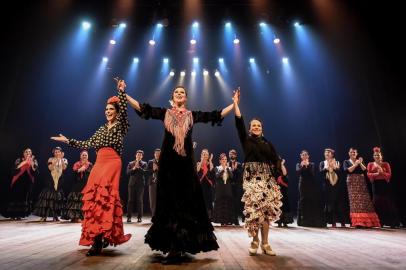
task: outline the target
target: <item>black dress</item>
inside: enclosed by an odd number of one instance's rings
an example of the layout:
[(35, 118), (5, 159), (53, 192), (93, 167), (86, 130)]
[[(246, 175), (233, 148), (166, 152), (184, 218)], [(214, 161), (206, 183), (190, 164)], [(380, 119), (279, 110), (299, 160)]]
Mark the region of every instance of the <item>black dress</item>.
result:
[(3, 216), (13, 218), (21, 218), (29, 216), (32, 210), (32, 202), (31, 193), (32, 185), (37, 174), (38, 163), (34, 158), (33, 163), (33, 167), (27, 164), (22, 166), (21, 168), (17, 168), (20, 163), (25, 161), (19, 158), (15, 162), (14, 172), (14, 176), (11, 182), (10, 186), (10, 190), (8, 194), (8, 202)]
[(233, 194), (234, 208), (238, 221), (238, 217), (241, 217), (243, 222), (245, 218), (243, 213), (244, 207), (244, 205), (241, 199), (244, 193), (243, 186), (243, 181), (242, 177), (243, 171), (243, 167), (241, 163), (237, 161), (235, 161), (235, 167), (233, 167), (233, 162), (231, 161), (228, 163), (232, 170), (233, 175), (231, 181), (232, 188)]
[(215, 167), (215, 196), (213, 216), (213, 223), (229, 224), (233, 224), (238, 225), (238, 220), (234, 208), (234, 204), (232, 188), (232, 172), (229, 166), (226, 170), (228, 174), (224, 176), (225, 172), (221, 166)]
[[(213, 212), (214, 190), (215, 180), (215, 176), (214, 167), (211, 171), (210, 168), (210, 164), (203, 164), (205, 165), (201, 165), (201, 167), (197, 174), (199, 180), (201, 185), (207, 211), (210, 219), (212, 219)], [(203, 166), (207, 166), (207, 172), (205, 173), (204, 174)]]
[[(159, 162), (158, 178), (157, 183), (156, 212), (152, 219), (152, 224), (145, 237), (145, 242), (154, 250), (159, 250), (165, 253), (171, 251), (188, 252), (194, 254), (203, 251), (217, 250), (219, 248), (214, 233), (214, 229), (208, 217), (200, 183), (195, 170), (195, 162), (193, 157), (192, 136), (193, 124), (201, 122), (205, 123), (210, 122), (220, 125), (222, 120), (220, 111), (206, 112), (194, 111), (185, 113), (190, 116), (189, 122), (193, 121), (188, 127), (185, 137), (182, 141), (176, 140), (175, 136), (169, 131), (168, 123), (176, 121), (175, 119), (169, 117), (169, 109), (161, 108), (154, 108), (147, 104), (142, 104), (140, 112), (136, 111), (143, 119), (158, 119), (164, 121), (165, 131)], [(183, 146), (184, 153), (180, 154), (175, 148), (175, 143), (185, 144)]]
[(320, 182), (316, 180), (315, 173), (315, 166), (313, 162), (310, 162), (308, 166), (303, 166), (299, 163), (297, 163), (296, 168), (297, 173), (299, 177), (299, 192), (298, 211), (298, 215), (297, 222), (298, 226), (313, 227), (326, 227), (326, 224), (323, 212), (322, 199), (322, 193), (321, 186)]
[(74, 178), (74, 183), (70, 192), (67, 197), (66, 204), (62, 218), (67, 220), (74, 219), (83, 219), (83, 215), (82, 208), (83, 204), (82, 199), (83, 195), (81, 192), (85, 186), (87, 182), (90, 173), (93, 166), (93, 164), (89, 162), (85, 171), (79, 172), (78, 173), (78, 169), (84, 165), (79, 161), (74, 164), (73, 168), (74, 174), (75, 180)]
[(280, 188), (283, 197), (282, 198), (282, 208), (281, 206), (282, 213), (279, 219), (275, 222), (279, 225), (283, 225), (290, 224), (294, 222), (292, 213), (291, 212), (290, 204), (289, 200), (288, 191), (288, 177), (280, 174), (276, 173), (277, 177), (277, 182)]
[(56, 218), (61, 215), (64, 206), (65, 198), (63, 190), (62, 190), (64, 174), (63, 163), (67, 166), (68, 162), (65, 158), (62, 159), (53, 164), (52, 161), (56, 159), (51, 157), (48, 161), (48, 167), (49, 165), (51, 170), (46, 180), (45, 186), (42, 190), (38, 198), (33, 214), (39, 216), (43, 218), (50, 217)]
[[(324, 210), (327, 223), (332, 224), (334, 227), (337, 221), (343, 224), (349, 223), (349, 211), (348, 194), (347, 190), (346, 181), (342, 179), (339, 170), (340, 162), (336, 161), (338, 168), (331, 173), (327, 169), (326, 161), (322, 161), (319, 165), (320, 171), (324, 180), (325, 202)], [(330, 179), (332, 173), (337, 178), (337, 182), (334, 185)]]

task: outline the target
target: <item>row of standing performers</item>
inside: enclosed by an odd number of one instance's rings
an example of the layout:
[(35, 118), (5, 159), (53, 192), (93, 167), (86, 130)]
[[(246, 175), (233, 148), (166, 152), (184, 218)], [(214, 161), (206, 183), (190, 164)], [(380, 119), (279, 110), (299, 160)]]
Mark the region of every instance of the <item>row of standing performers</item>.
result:
[[(383, 161), (383, 156), (380, 148), (376, 147), (372, 149), (374, 161), (365, 165), (362, 158), (358, 156), (358, 150), (350, 147), (349, 153), (349, 159), (344, 161), (342, 166), (334, 157), (334, 150), (329, 148), (324, 151), (325, 160), (319, 163), (319, 170), (322, 176), (322, 182), (317, 178), (315, 164), (310, 161), (309, 153), (305, 150), (301, 152), (301, 162), (296, 164), (296, 171), (299, 177), (299, 195), (297, 224), (301, 226), (318, 227), (326, 227), (326, 224), (331, 224), (334, 228), (338, 222), (343, 226), (347, 223), (351, 223), (351, 226), (359, 228), (368, 227), (378, 227), (389, 226), (393, 228), (398, 227), (400, 223), (391, 185), (391, 169), (388, 162)], [(369, 188), (369, 182), (372, 187), (372, 199)]]
[(37, 216), (41, 217), (41, 221), (45, 221), (50, 216), (54, 221), (58, 221), (59, 216), (65, 219), (75, 222), (83, 219), (82, 209), (82, 196), (81, 192), (86, 184), (89, 175), (93, 165), (88, 159), (88, 152), (84, 149), (80, 154), (80, 160), (73, 164), (73, 170), (76, 178), (67, 197), (65, 195), (62, 188), (64, 181), (64, 172), (68, 166), (68, 161), (64, 157), (64, 153), (60, 147), (55, 147), (52, 151), (54, 156), (48, 159), (48, 167), (49, 173), (35, 205), (32, 202), (32, 187), (38, 172), (38, 162), (33, 154), (31, 149), (28, 148), (23, 151), (23, 156), (15, 161), (14, 175), (11, 181), (6, 205), (2, 211), (2, 215), (9, 218), (17, 220), (28, 216), (32, 213)]
[[(323, 227), (328, 223), (335, 227), (338, 222), (343, 226), (350, 221), (352, 226), (359, 227), (399, 226), (399, 220), (390, 185), (391, 171), (389, 163), (383, 161), (383, 157), (380, 148), (374, 148), (374, 161), (365, 166), (356, 149), (352, 148), (349, 151), (349, 159), (343, 162), (343, 171), (347, 174), (346, 181), (340, 174), (340, 163), (334, 159), (334, 149), (325, 149), (325, 160), (320, 163), (319, 169), (323, 176), (322, 186), (315, 176), (315, 164), (309, 161), (309, 155), (307, 151), (302, 151), (301, 156), (302, 161), (295, 166), (299, 179), (298, 226)], [(85, 185), (92, 166), (88, 159), (88, 151), (81, 151), (80, 160), (73, 165), (76, 180), (66, 199), (61, 188), (63, 180), (63, 173), (68, 164), (60, 147), (56, 147), (53, 151), (54, 157), (48, 159), (48, 168), (50, 172), (48, 184), (40, 194), (36, 205), (32, 210), (30, 192), (38, 167), (38, 163), (29, 148), (24, 150), (22, 158), (18, 158), (15, 162), (15, 173), (11, 181), (9, 199), (6, 208), (3, 212), (4, 216), (16, 219), (28, 216), (32, 211), (44, 221), (48, 216), (58, 221), (58, 215), (67, 220), (77, 221), (83, 218), (81, 201), (82, 197), (81, 191)], [(202, 188), (208, 213), (213, 222), (226, 225), (231, 224), (239, 225), (239, 217), (244, 221), (242, 197), (243, 193), (242, 184), (243, 165), (237, 161), (237, 153), (234, 149), (229, 152), (229, 163), (225, 154), (221, 154), (219, 158), (219, 166), (215, 167), (207, 149), (203, 149), (201, 153), (201, 159), (197, 164), (197, 172)], [(287, 171), (282, 159), (281, 172), (274, 171), (283, 196), (282, 215), (276, 224), (285, 226), (293, 222), (288, 196), (288, 184)], [(154, 159), (149, 162), (152, 172), (158, 171), (159, 148), (154, 153)], [(128, 220), (131, 221), (133, 197), (129, 195), (128, 208)], [(150, 187), (150, 203), (152, 214), (155, 207), (153, 192)], [(371, 181), (373, 198), (371, 199), (366, 177)], [(131, 180), (129, 182), (128, 192), (133, 194)], [(138, 210), (138, 219), (142, 218), (142, 210)], [(131, 176), (132, 170), (127, 169), (127, 173)], [(156, 177), (151, 177), (154, 183)]]

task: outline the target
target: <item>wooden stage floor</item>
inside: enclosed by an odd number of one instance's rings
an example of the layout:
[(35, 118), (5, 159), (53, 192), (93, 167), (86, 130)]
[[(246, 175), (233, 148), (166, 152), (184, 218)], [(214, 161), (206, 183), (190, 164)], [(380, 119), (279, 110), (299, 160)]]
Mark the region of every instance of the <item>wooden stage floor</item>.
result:
[(176, 265), (165, 265), (160, 262), (161, 254), (152, 251), (143, 241), (145, 234), (150, 225), (148, 218), (142, 223), (125, 224), (125, 233), (133, 233), (133, 238), (127, 243), (115, 248), (107, 248), (101, 257), (85, 257), (87, 248), (78, 246), (78, 241), (80, 234), (80, 224), (74, 224), (67, 222), (53, 222), (39, 223), (35, 217), (19, 221), (12, 221), (0, 218), (0, 270), (24, 269), (37, 270), (50, 269), (54, 270), (61, 269), (101, 269), (105, 270), (140, 269), (245, 269), (253, 270), (258, 269), (399, 269), (406, 269), (406, 229), (367, 229), (363, 230), (350, 228), (320, 229), (297, 227), (283, 228), (273, 227), (270, 232), (270, 242), (277, 254), (276, 258), (260, 254), (256, 256), (249, 256), (247, 250), (250, 241), (243, 227), (215, 227), (220, 249), (215, 252), (201, 253), (194, 256), (188, 256), (188, 262)]

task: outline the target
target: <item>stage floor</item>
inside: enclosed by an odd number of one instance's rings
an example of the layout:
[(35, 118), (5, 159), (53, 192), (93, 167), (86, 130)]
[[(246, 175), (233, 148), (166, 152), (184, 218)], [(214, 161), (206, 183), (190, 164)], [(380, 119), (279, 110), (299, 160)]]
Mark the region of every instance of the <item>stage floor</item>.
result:
[(32, 217), (19, 221), (12, 221), (0, 218), (0, 269), (24, 269), (37, 270), (50, 269), (54, 270), (61, 269), (101, 269), (105, 270), (138, 269), (256, 269), (391, 269), (406, 269), (406, 229), (370, 229), (336, 228), (320, 229), (297, 227), (283, 228), (273, 227), (270, 232), (270, 243), (277, 254), (276, 258), (260, 254), (256, 256), (249, 256), (247, 249), (250, 241), (243, 227), (214, 227), (220, 248), (217, 252), (200, 253), (194, 256), (188, 256), (188, 261), (180, 265), (163, 265), (160, 261), (161, 257), (160, 253), (152, 252), (148, 246), (144, 244), (144, 236), (150, 225), (148, 218), (141, 223), (124, 224), (125, 233), (132, 233), (133, 237), (129, 242), (115, 248), (108, 247), (101, 257), (85, 257), (87, 247), (77, 246), (80, 234), (80, 224), (74, 224), (67, 222), (37, 222), (38, 217)]

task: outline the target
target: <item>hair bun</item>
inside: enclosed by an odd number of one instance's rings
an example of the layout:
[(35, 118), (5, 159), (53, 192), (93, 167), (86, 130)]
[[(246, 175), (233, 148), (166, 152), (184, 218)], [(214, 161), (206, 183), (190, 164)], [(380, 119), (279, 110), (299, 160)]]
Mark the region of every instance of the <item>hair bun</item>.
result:
[(377, 152), (380, 153), (381, 151), (382, 150), (378, 147), (374, 147), (373, 150), (373, 152)]

